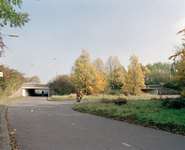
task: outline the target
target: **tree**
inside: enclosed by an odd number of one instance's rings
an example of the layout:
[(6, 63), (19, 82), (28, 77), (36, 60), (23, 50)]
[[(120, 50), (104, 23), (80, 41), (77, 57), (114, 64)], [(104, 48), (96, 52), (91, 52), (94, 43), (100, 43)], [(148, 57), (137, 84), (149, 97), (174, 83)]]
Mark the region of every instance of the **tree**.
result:
[(172, 56), (168, 59), (172, 59), (173, 57), (174, 62), (175, 74), (173, 78), (173, 82), (175, 82), (175, 85), (179, 87), (180, 87), (181, 96), (184, 97), (185, 97), (185, 54), (184, 50), (185, 48), (185, 44), (184, 42), (182, 46), (184, 47), (177, 47), (175, 55), (174, 54), (172, 58)]
[[(173, 83), (174, 81), (179, 88), (180, 88), (182, 98), (183, 97), (185, 97), (185, 42), (184, 44), (185, 39), (183, 38), (182, 37), (183, 44), (182, 42), (182, 47), (175, 46), (176, 50), (175, 54), (169, 57), (169, 59), (173, 59), (174, 62), (175, 74), (173, 78)], [(185, 28), (183, 29), (176, 34), (184, 33), (183, 34), (182, 36), (185, 36)]]
[[(9, 23), (10, 27), (20, 27), (20, 28), (26, 24), (29, 20), (28, 15), (28, 13), (15, 12), (17, 11), (13, 8), (16, 6), (18, 6), (18, 8), (21, 8), (22, 2), (23, 4), (22, 0), (1, 0), (0, 3), (0, 17), (1, 21), (0, 22), (0, 26), (1, 28), (5, 26)], [(4, 53), (4, 48), (6, 47), (4, 43), (3, 42), (2, 37), (0, 32), (0, 48), (1, 48), (0, 52), (0, 56), (2, 56), (3, 51)]]
[(117, 56), (110, 56), (107, 61), (106, 64), (106, 70), (107, 80), (109, 84), (113, 90), (120, 89), (121, 89), (121, 88), (124, 84), (125, 81), (124, 76), (125, 70), (123, 66), (121, 65), (120, 61), (119, 61)]
[(82, 53), (79, 58), (75, 61), (75, 65), (72, 68), (72, 70), (70, 76), (70, 83), (75, 86), (76, 90), (81, 89), (86, 93), (88, 93), (92, 91), (93, 89), (94, 83), (96, 80), (97, 76), (96, 72), (96, 68), (91, 64), (91, 60), (90, 55), (85, 49), (82, 49)]
[(108, 83), (106, 79), (105, 80), (105, 76), (103, 72), (98, 70), (96, 70), (97, 76), (97, 78), (94, 84), (93, 91), (96, 92), (104, 92), (106, 87)]
[(145, 87), (144, 75), (141, 69), (141, 67), (139, 63), (138, 64), (138, 59), (134, 54), (132, 57), (131, 55), (130, 61), (131, 61), (128, 67), (128, 71), (129, 72), (125, 73), (125, 84), (122, 88), (123, 92), (129, 92), (131, 94), (135, 95), (141, 93), (141, 88)]
[(140, 64), (141, 68), (142, 71), (145, 79), (145, 83), (148, 81), (151, 75), (151, 71), (149, 70), (147, 66), (142, 66), (144, 65)]
[(68, 75), (59, 75), (59, 76), (49, 83), (50, 87), (57, 93), (61, 95), (66, 95), (71, 93), (75, 93), (76, 91), (73, 85), (70, 84), (70, 79)]
[(147, 66), (145, 66), (149, 69), (150, 73), (148, 74), (147, 72), (145, 75), (145, 84), (150, 85), (150, 84), (152, 85), (156, 85), (161, 84), (163, 85), (168, 83), (171, 82), (172, 76), (174, 73), (173, 64), (167, 63), (158, 62), (151, 65), (152, 64), (147, 64)]
[(185, 97), (185, 57), (181, 56), (181, 59), (180, 60), (176, 62), (175, 68), (176, 70), (175, 69), (175, 74), (173, 80), (177, 83), (175, 84), (179, 84), (178, 85), (181, 89), (181, 96), (184, 97)]
[[(29, 78), (29, 82), (34, 82), (40, 84), (41, 83), (39, 77), (38, 76), (34, 76), (34, 77)], [(28, 80), (27, 78), (26, 81)]]
[[(175, 54), (169, 57), (169, 59), (173, 59), (175, 62), (175, 59), (179, 56), (183, 55), (185, 58), (185, 43), (182, 44), (183, 48), (182, 49), (178, 49), (177, 47)], [(176, 34), (178, 34), (183, 33), (182, 37), (183, 37), (182, 40), (184, 43), (185, 39), (183, 36), (184, 36), (185, 36), (185, 28), (181, 30)]]
[(105, 67), (103, 61), (99, 58), (98, 58), (94, 60), (92, 64), (97, 68), (95, 69), (101, 72), (105, 72)]
[(6, 97), (6, 96), (10, 96), (11, 95), (15, 92), (16, 92), (19, 87), (21, 86), (25, 79), (24, 80), (23, 74), (22, 74), (15, 70), (11, 69), (7, 67), (5, 67), (2, 65), (0, 65), (0, 72), (3, 72), (3, 77), (0, 78), (0, 92), (1, 90), (0, 94), (1, 94)]

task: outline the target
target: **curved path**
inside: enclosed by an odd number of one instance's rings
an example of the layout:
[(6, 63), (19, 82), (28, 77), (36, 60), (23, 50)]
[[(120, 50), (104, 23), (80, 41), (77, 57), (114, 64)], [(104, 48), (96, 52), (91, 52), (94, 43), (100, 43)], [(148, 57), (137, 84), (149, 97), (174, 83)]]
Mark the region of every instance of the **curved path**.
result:
[(124, 150), (181, 150), (185, 148), (185, 136), (174, 134), (167, 132), (144, 127), (131, 124), (124, 122), (109, 119), (88, 114), (86, 114), (74, 111), (71, 109), (74, 105), (74, 101), (63, 102), (59, 101), (47, 101), (45, 97), (28, 97), (20, 100), (12, 101), (8, 109), (8, 122), (12, 124), (12, 129), (16, 129), (15, 136), (17, 142), (19, 146), (22, 150)]

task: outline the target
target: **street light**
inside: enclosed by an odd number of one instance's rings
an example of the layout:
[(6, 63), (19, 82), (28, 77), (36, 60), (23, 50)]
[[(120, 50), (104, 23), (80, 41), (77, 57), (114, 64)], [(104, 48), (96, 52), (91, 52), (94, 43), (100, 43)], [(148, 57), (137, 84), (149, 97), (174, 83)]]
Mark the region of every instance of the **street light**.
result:
[(56, 79), (57, 81), (58, 73), (57, 74), (58, 67), (58, 59), (57, 58), (53, 58), (53, 60), (56, 60)]
[(9, 34), (10, 37), (18, 37), (20, 36), (16, 35)]
[[(2, 34), (0, 31), (0, 35), (7, 35), (11, 37), (20, 37), (18, 35), (8, 34)], [(4, 52), (3, 47), (0, 53), (0, 57), (1, 57), (3, 52)], [(0, 72), (0, 77), (3, 77), (3, 72)]]
[(0, 35), (6, 35), (12, 37), (20, 37), (18, 35), (10, 34), (4, 34), (0, 33)]
[(28, 84), (29, 82), (29, 67), (34, 65), (32, 64), (33, 65), (29, 65), (28, 70)]

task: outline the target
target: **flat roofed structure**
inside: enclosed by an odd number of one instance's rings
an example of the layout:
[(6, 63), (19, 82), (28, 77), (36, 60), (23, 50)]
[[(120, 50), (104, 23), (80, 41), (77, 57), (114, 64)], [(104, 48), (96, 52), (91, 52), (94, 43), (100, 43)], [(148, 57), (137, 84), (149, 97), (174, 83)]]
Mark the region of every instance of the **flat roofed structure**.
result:
[(141, 89), (143, 92), (153, 94), (160, 94), (161, 87), (158, 85), (146, 85), (146, 87)]
[(31, 96), (37, 96), (42, 95), (42, 92), (39, 93), (41, 94), (36, 93), (36, 91), (41, 90), (39, 91), (43, 91), (45, 96), (48, 95), (46, 96), (50, 96), (51, 90), (49, 86), (45, 84), (29, 83), (23, 83), (21, 87), (12, 95), (9, 97), (15, 97), (24, 96), (22, 97)]

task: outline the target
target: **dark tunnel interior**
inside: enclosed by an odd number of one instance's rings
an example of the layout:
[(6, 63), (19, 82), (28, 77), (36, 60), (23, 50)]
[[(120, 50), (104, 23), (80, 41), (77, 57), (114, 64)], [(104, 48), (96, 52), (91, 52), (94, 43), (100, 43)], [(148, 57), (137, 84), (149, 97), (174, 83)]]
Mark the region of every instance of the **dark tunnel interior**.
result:
[(28, 95), (31, 96), (48, 96), (48, 92), (43, 90), (40, 90), (40, 92), (36, 92), (36, 90), (34, 89), (28, 89)]

